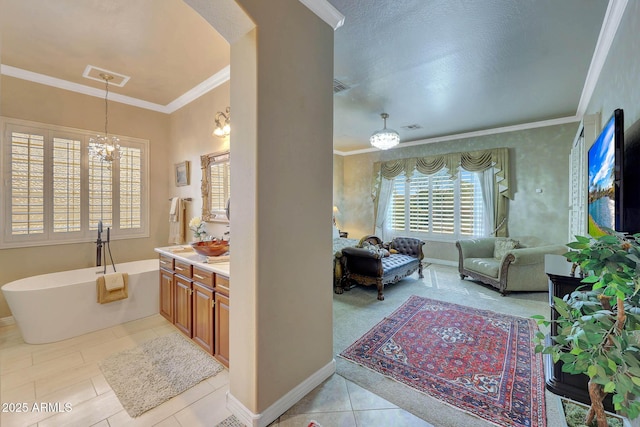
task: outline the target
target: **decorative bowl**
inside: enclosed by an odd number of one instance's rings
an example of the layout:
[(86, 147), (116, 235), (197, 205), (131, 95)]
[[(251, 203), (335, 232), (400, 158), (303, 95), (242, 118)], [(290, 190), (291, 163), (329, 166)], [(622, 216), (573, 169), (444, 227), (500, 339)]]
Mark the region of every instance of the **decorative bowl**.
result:
[(206, 241), (192, 242), (191, 247), (199, 254), (205, 256), (219, 256), (225, 254), (229, 249), (229, 242), (224, 240), (213, 240), (211, 241)]

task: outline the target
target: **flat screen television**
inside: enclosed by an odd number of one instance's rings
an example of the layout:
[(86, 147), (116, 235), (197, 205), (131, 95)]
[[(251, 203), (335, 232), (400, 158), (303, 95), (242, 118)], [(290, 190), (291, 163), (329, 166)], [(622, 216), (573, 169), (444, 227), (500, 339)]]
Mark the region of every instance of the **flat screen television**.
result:
[(616, 109), (605, 125), (601, 133), (588, 151), (588, 233), (593, 237), (598, 237), (606, 234), (606, 230), (625, 231), (624, 216), (624, 199), (623, 195), (624, 189), (624, 122), (622, 109)]

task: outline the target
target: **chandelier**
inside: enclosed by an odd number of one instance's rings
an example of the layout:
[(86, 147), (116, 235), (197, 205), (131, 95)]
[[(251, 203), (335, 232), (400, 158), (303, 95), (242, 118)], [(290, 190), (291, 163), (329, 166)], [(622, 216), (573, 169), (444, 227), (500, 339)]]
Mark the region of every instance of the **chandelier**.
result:
[(223, 138), (230, 135), (230, 107), (226, 107), (225, 113), (221, 112), (217, 112), (215, 118), (215, 124), (216, 126), (213, 132), (213, 135)]
[(371, 145), (377, 148), (382, 150), (386, 150), (391, 148), (399, 144), (400, 140), (399, 134), (395, 130), (391, 129), (387, 129), (386, 124), (386, 119), (390, 116), (386, 113), (382, 113), (381, 116), (383, 120), (384, 124), (384, 128), (373, 133), (370, 139)]
[(119, 140), (117, 137), (108, 135), (108, 105), (109, 81), (113, 79), (113, 76), (105, 73), (100, 73), (100, 77), (104, 79), (106, 87), (105, 92), (105, 128), (104, 135), (98, 135), (89, 139), (89, 155), (101, 161), (114, 162), (112, 161), (120, 159), (121, 155)]

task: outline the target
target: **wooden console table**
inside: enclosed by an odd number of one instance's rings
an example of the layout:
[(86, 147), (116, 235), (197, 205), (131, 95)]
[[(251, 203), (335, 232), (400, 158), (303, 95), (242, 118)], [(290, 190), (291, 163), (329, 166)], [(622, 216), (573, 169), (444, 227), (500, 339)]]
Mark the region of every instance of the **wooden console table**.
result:
[[(550, 392), (590, 405), (588, 390), (588, 377), (584, 375), (578, 375), (562, 372), (562, 362), (554, 363), (550, 354), (544, 354), (546, 387)], [(565, 257), (560, 255), (545, 255), (545, 271), (549, 279), (549, 301), (551, 309), (551, 319), (555, 320), (559, 317), (554, 307), (553, 297), (562, 298), (576, 290), (581, 284), (581, 278), (571, 276), (571, 263), (567, 261)], [(552, 344), (551, 336), (557, 334), (557, 325), (552, 322), (550, 334), (546, 338), (547, 346)], [(604, 401), (605, 409), (615, 413), (610, 394)]]

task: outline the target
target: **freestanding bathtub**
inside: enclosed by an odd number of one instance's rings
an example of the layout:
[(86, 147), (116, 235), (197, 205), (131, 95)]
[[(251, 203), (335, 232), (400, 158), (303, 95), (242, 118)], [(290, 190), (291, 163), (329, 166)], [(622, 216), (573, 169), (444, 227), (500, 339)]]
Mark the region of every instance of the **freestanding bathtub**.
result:
[[(25, 342), (31, 344), (49, 343), (66, 339), (133, 320), (159, 313), (158, 259), (150, 259), (116, 264), (117, 272), (128, 272), (128, 298), (105, 304), (98, 304), (96, 298), (96, 279), (103, 274), (103, 267), (94, 267), (34, 276), (14, 281), (3, 285), (1, 289)], [(112, 273), (113, 269), (109, 264), (107, 274)]]

